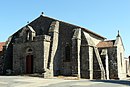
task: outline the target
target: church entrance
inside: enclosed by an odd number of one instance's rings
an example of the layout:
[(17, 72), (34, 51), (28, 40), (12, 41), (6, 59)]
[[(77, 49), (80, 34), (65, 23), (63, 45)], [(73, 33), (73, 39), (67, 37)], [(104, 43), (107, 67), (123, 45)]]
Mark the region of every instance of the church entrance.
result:
[(26, 58), (26, 74), (32, 74), (33, 72), (33, 55), (27, 55)]

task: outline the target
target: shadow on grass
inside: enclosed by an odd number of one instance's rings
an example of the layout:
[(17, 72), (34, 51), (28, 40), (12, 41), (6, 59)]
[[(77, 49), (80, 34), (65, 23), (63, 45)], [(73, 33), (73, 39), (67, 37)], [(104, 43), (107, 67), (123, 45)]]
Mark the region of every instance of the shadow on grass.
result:
[(130, 86), (130, 81), (126, 80), (90, 80), (93, 82), (98, 82), (111, 83), (118, 84)]

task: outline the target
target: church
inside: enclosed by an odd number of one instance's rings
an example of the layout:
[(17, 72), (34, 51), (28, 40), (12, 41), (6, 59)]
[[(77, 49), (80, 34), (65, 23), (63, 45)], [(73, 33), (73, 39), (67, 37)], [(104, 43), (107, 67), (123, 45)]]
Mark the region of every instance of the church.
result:
[(100, 35), (85, 28), (72, 24), (52, 18), (41, 14), (40, 16), (31, 22), (24, 26), (12, 35), (11, 35), (3, 46), (3, 47), (2, 51), (0, 55), (0, 59), (3, 65), (4, 66), (0, 66), (1, 70), (0, 72), (6, 75), (7, 71), (11, 70), (11, 74), (17, 75), (26, 74), (35, 74), (35, 73), (39, 74), (43, 76), (43, 78), (52, 78), (56, 76), (71, 76), (80, 78), (91, 79), (122, 79), (126, 78), (124, 55), (124, 48), (121, 36), (120, 35), (118, 31), (118, 33), (115, 40), (108, 40), (104, 37)]

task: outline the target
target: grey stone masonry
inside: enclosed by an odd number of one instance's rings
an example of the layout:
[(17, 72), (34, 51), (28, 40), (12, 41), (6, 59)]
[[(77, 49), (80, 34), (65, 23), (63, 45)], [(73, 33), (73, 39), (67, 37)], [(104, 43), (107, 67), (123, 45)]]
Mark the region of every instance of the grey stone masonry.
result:
[(72, 67), (72, 75), (74, 75), (75, 77), (75, 75), (80, 78), (80, 53), (81, 39), (81, 29), (75, 29), (75, 30), (72, 40), (72, 62), (73, 60)]
[(43, 73), (42, 73), (45, 79), (46, 78), (48, 77), (47, 66), (49, 58), (49, 54), (50, 46), (50, 36), (44, 35), (45, 37), (43, 44), (43, 48), (44, 46), (43, 50), (44, 50), (43, 54), (44, 58), (43, 65)]
[(53, 64), (54, 60), (53, 62), (57, 49), (58, 45), (59, 31), (59, 22), (57, 21), (53, 21), (50, 26), (49, 33), (51, 35), (51, 39), (50, 52), (48, 62), (47, 71), (48, 75), (46, 75), (50, 78), (52, 78), (54, 75), (53, 68)]
[(98, 49), (95, 47), (94, 48), (94, 49), (97, 59), (99, 66), (101, 70), (101, 79), (106, 79), (105, 74), (105, 70), (102, 63), (101, 57), (100, 57)]
[(93, 47), (91, 46), (90, 45), (88, 51), (89, 49), (89, 70), (90, 74), (88, 75), (90, 75), (90, 79), (93, 79)]

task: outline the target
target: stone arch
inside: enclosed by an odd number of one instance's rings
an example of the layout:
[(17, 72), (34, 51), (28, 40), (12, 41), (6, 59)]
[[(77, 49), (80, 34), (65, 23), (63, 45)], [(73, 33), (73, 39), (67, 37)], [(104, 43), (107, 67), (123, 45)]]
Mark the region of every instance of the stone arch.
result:
[(29, 47), (29, 48), (26, 49), (26, 54), (32, 54), (33, 53), (33, 49)]
[(35, 55), (35, 51), (34, 47), (30, 46), (27, 46), (23, 48), (22, 51), (24, 54), (24, 58), (28, 55), (30, 54), (31, 55), (37, 56)]

